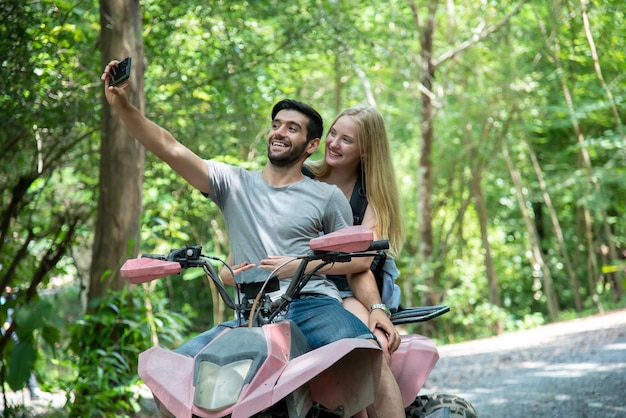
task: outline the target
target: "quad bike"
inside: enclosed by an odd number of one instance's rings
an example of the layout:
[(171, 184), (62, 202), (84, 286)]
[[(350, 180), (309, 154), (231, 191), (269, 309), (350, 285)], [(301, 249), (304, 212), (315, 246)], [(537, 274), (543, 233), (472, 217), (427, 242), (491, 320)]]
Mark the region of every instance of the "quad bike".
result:
[[(120, 273), (129, 283), (136, 284), (179, 273), (182, 269), (200, 267), (213, 280), (222, 298), (241, 320), (239, 326), (226, 327), (198, 351), (191, 354), (154, 347), (140, 354), (138, 367), (139, 375), (151, 391), (161, 414), (166, 417), (213, 418), (265, 418), (366, 417), (365, 408), (374, 402), (382, 358), (382, 350), (367, 340), (354, 338), (340, 340), (314, 350), (310, 349), (303, 334), (293, 322), (281, 319), (291, 303), (314, 273), (328, 264), (349, 261), (353, 257), (370, 257), (388, 247), (387, 240), (373, 241), (373, 233), (367, 228), (355, 226), (311, 240), (309, 254), (293, 258), (300, 263), (291, 284), (277, 301), (268, 296), (280, 288), (277, 276), (271, 273), (260, 283), (239, 284), (241, 296), (233, 298), (224, 286), (211, 262), (219, 259), (203, 255), (199, 245), (173, 250), (167, 255), (148, 255), (126, 261)], [(467, 401), (451, 395), (417, 396), (439, 357), (433, 341), (421, 335), (404, 335), (398, 350), (393, 354), (392, 371), (400, 387), (407, 417), (433, 418), (454, 417), (475, 418), (476, 411)], [(405, 309), (391, 318), (395, 324), (425, 321), (449, 311), (447, 305)], [(315, 259), (323, 261), (313, 271), (306, 273), (307, 264)]]

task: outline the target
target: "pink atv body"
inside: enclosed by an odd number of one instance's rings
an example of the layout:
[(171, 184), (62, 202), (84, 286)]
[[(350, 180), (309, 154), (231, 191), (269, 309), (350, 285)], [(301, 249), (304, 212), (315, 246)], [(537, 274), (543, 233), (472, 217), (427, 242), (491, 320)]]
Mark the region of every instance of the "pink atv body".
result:
[[(365, 408), (374, 402), (383, 357), (381, 349), (370, 341), (362, 339), (343, 339), (311, 351), (302, 332), (290, 321), (273, 320), (269, 322), (225, 329), (193, 355), (154, 347), (139, 355), (139, 375), (152, 392), (161, 413), (168, 417), (238, 418), (263, 417), (366, 417)], [(438, 352), (432, 340), (419, 335), (402, 336), (400, 347), (392, 356), (392, 370), (401, 389), (405, 407), (411, 406), (439, 357)], [(122, 276), (130, 283), (140, 283), (180, 272), (181, 268), (187, 268), (202, 265), (209, 276), (216, 282), (215, 271), (206, 260), (202, 262), (199, 247), (187, 247), (165, 257), (129, 259), (121, 269)], [(325, 258), (327, 254), (359, 256), (372, 255), (368, 250), (372, 241), (371, 230), (359, 227), (351, 227), (311, 242), (312, 253)], [(447, 311), (447, 307), (435, 307), (436, 309), (419, 308), (418, 316), (427, 319)], [(413, 415), (407, 408), (407, 416), (426, 417), (424, 413)], [(398, 320), (403, 323), (409, 322), (406, 314)], [(225, 301), (229, 306), (234, 305), (232, 301)], [(225, 297), (223, 289), (219, 293)]]

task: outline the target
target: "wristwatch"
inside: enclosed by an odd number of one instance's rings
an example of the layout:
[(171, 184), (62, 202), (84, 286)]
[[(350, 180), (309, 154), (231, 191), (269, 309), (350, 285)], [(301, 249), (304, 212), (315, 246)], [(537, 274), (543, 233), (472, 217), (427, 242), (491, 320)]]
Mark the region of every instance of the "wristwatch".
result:
[(391, 312), (387, 306), (386, 305), (381, 303), (382, 304), (373, 304), (370, 308), (370, 314), (373, 310), (378, 309), (380, 309), (384, 311), (388, 318), (389, 317), (390, 319), (391, 315)]

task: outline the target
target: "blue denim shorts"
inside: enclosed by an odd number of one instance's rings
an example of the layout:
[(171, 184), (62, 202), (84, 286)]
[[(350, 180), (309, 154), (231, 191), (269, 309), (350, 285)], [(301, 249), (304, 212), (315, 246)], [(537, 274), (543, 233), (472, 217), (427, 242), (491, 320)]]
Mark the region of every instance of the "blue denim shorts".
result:
[[(306, 295), (292, 301), (284, 319), (294, 321), (303, 332), (311, 348), (315, 349), (343, 338), (360, 338), (378, 340), (364, 323), (351, 313), (346, 310), (336, 299), (321, 295)], [(200, 334), (173, 351), (193, 357), (207, 344), (226, 328), (231, 328), (239, 326), (239, 321), (231, 320), (220, 324)]]
[(307, 338), (309, 345), (314, 349), (344, 338), (360, 338), (376, 340), (375, 336), (363, 322), (343, 307), (340, 302), (333, 298), (321, 295), (306, 295), (292, 301), (285, 318), (296, 323)]

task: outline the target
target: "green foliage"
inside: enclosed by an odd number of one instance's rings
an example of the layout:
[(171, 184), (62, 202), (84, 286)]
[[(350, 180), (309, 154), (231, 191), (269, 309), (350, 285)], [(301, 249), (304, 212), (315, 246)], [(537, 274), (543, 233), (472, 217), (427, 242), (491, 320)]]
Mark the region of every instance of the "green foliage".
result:
[(4, 409), (3, 414), (3, 418), (32, 418), (32, 410), (24, 405), (17, 405), (15, 406), (9, 406)]
[(35, 364), (41, 359), (41, 350), (45, 347), (54, 347), (61, 342), (59, 329), (66, 325), (49, 299), (36, 299), (24, 305), (25, 292), (19, 289), (15, 289), (5, 303), (0, 306), (0, 315), (4, 324), (7, 320), (14, 325), (11, 329), (11, 338), (6, 338), (6, 344), (3, 348), (2, 365), (6, 381), (11, 389), (15, 391), (24, 388), (32, 371), (36, 370)]
[(149, 348), (154, 328), (158, 337), (171, 346), (173, 342), (181, 340), (181, 332), (188, 323), (182, 316), (163, 310), (164, 303), (153, 300), (154, 311), (149, 311), (142, 298), (150, 296), (139, 291), (134, 295), (123, 292), (92, 301), (90, 312), (71, 325), (69, 351), (74, 356), (77, 366), (75, 380), (69, 385), (76, 399), (69, 407), (71, 416), (83, 416), (104, 417), (113, 415), (118, 416), (127, 416), (128, 411), (138, 411), (140, 407), (136, 387), (139, 382), (136, 367), (139, 353)]
[(43, 349), (57, 346), (61, 337), (59, 330), (64, 326), (52, 305), (37, 292), (49, 284), (51, 277), (64, 275), (70, 266), (66, 258), (74, 245), (79, 245), (88, 235), (88, 219), (92, 210), (92, 190), (96, 180), (93, 162), (88, 157), (94, 154), (97, 115), (83, 110), (99, 108), (99, 102), (87, 88), (94, 74), (84, 69), (93, 68), (94, 52), (90, 48), (97, 34), (89, 14), (71, 4), (50, 1), (26, 2), (11, 0), (0, 4), (0, 49), (3, 53), (0, 63), (0, 113), (3, 127), (0, 131), (0, 211), (0, 285), (21, 289), (17, 296), (16, 327), (20, 342), (14, 346), (9, 338), (0, 345), (4, 359), (10, 359), (7, 380), (13, 389), (23, 387), (31, 369), (38, 364), (47, 364), (41, 358)]

